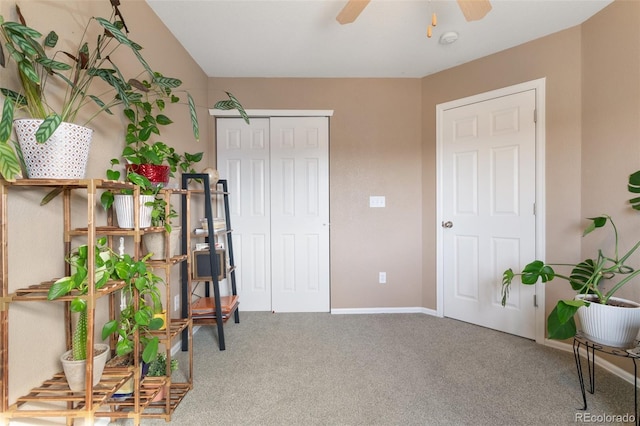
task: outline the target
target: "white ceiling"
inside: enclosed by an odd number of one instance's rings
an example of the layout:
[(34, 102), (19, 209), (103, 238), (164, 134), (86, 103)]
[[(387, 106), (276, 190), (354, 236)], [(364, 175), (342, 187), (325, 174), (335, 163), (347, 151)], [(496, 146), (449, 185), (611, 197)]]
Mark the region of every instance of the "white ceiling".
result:
[[(353, 24), (341, 25), (334, 19), (347, 0), (145, 0), (207, 74), (213, 77), (422, 77), (529, 41), (580, 24), (609, 4), (613, 0), (492, 0), (493, 8), (482, 21), (466, 22), (455, 0), (372, 0)], [(459, 32), (459, 40), (450, 46), (437, 43), (440, 35), (449, 31)], [(425, 34), (433, 12), (437, 13), (438, 23), (430, 40)]]

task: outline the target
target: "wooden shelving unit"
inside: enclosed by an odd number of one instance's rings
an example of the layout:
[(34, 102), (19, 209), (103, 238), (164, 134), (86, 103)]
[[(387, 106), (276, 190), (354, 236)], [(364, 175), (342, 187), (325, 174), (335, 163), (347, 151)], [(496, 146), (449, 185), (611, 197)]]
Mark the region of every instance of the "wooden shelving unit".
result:
[[(9, 373), (9, 310), (11, 305), (17, 303), (67, 303), (75, 297), (71, 294), (51, 302), (47, 300), (48, 289), (55, 280), (32, 284), (10, 291), (9, 281), (8, 242), (9, 225), (8, 220), (9, 191), (14, 188), (44, 188), (59, 189), (63, 198), (64, 231), (63, 240), (66, 255), (70, 253), (73, 237), (83, 237), (91, 253), (99, 236), (107, 236), (111, 247), (115, 247), (115, 237), (133, 238), (133, 256), (139, 259), (141, 255), (141, 237), (144, 233), (165, 232), (163, 228), (140, 229), (137, 218), (139, 206), (135, 207), (135, 229), (121, 229), (114, 226), (111, 211), (107, 216), (107, 224), (99, 227), (96, 221), (99, 190), (111, 190), (132, 189), (137, 200), (140, 189), (132, 184), (98, 179), (68, 180), (36, 180), (22, 179), (10, 184), (0, 179), (0, 424), (7, 425), (11, 419), (34, 418), (66, 418), (68, 424), (74, 424), (75, 419), (84, 419), (85, 424), (93, 424), (95, 417), (130, 418), (137, 426), (142, 418), (151, 417), (170, 420), (171, 415), (193, 385), (193, 366), (191, 349), (192, 323), (188, 316), (171, 320), (165, 330), (155, 332), (166, 349), (168, 362), (170, 366), (172, 341), (181, 335), (188, 337), (189, 362), (187, 380), (183, 383), (172, 383), (170, 374), (166, 377), (147, 377), (140, 380), (140, 364), (137, 359), (133, 367), (106, 367), (98, 384), (92, 388), (89, 380), (84, 393), (75, 393), (70, 390), (63, 373), (57, 373), (14, 401), (9, 400), (8, 377)], [(89, 290), (86, 297), (88, 308), (88, 354), (93, 353), (96, 305), (98, 299), (106, 297), (109, 301), (109, 314), (112, 319), (115, 314), (116, 296), (124, 286), (123, 282), (113, 281), (96, 291), (93, 281), (93, 275), (89, 273)], [(171, 268), (187, 262), (188, 257), (184, 249), (181, 254), (161, 261), (153, 261), (153, 266), (164, 270), (167, 286), (165, 307), (170, 307), (171, 294), (170, 287)], [(86, 227), (73, 227), (71, 223), (72, 192), (81, 192), (80, 197), (74, 197), (73, 203), (85, 201), (86, 215)], [(111, 397), (126, 382), (133, 377), (135, 385), (134, 396), (123, 400), (115, 400)], [(65, 309), (65, 334), (69, 348), (72, 323), (69, 309)], [(162, 190), (167, 200), (174, 196), (186, 197), (187, 192), (180, 190)], [(158, 402), (151, 402), (161, 388), (165, 389), (167, 397)], [(88, 380), (91, 379), (92, 358), (87, 359)], [(65, 265), (65, 273), (70, 274), (69, 265)]]

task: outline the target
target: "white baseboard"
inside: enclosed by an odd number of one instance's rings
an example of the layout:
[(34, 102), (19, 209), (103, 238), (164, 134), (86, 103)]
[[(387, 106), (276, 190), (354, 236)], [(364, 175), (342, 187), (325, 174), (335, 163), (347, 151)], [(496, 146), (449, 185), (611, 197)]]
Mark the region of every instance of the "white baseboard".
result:
[[(601, 357), (598, 357), (597, 364), (598, 366), (615, 375), (632, 384), (634, 383), (634, 378), (633, 374), (628, 372), (607, 360)], [(544, 345), (557, 349), (573, 353), (573, 348), (570, 344), (555, 340), (545, 339)], [(586, 351), (580, 351), (581, 357), (586, 358)]]
[(387, 308), (380, 307), (376, 308), (351, 308), (335, 309), (331, 309), (331, 314), (377, 314), (400, 313), (421, 313), (434, 316), (437, 316), (436, 311), (434, 310), (421, 307), (411, 307), (391, 308)]

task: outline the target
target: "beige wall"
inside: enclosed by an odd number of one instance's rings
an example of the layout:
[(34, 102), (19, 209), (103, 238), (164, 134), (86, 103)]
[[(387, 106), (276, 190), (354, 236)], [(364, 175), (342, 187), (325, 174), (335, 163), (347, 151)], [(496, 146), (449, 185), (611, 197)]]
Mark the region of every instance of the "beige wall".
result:
[[(331, 308), (416, 307), (421, 305), (421, 226), (422, 208), (421, 201), (420, 84), (419, 79), (245, 79), (211, 78), (210, 83), (210, 98), (218, 99), (223, 90), (229, 90), (249, 109), (327, 109), (335, 111), (330, 121), (330, 136)], [(387, 208), (381, 209), (368, 207), (369, 195), (385, 195)], [(387, 273), (387, 285), (378, 284), (378, 274), (381, 270)]]

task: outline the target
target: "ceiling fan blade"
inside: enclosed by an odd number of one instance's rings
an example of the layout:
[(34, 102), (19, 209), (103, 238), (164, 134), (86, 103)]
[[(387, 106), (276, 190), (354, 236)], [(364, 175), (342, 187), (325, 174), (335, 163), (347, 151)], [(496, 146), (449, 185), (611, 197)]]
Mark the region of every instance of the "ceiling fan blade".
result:
[(457, 0), (457, 2), (462, 11), (464, 16), (467, 21), (473, 21), (482, 19), (492, 8), (491, 4), (489, 0)]
[(341, 24), (353, 23), (360, 14), (370, 1), (371, 0), (349, 0), (348, 2), (340, 12), (335, 19)]

